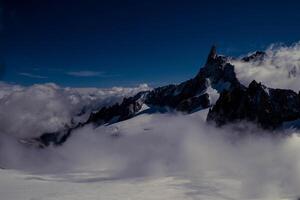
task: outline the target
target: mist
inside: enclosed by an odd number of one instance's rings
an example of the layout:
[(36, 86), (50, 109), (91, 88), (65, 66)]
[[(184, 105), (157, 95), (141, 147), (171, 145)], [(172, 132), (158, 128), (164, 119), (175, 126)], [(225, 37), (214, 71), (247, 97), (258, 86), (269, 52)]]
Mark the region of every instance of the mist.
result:
[(261, 61), (244, 62), (240, 60), (234, 59), (230, 61), (235, 67), (235, 71), (239, 80), (246, 86), (253, 80), (260, 82), (272, 88), (291, 89), (297, 92), (299, 91), (300, 79), (299, 80), (300, 72), (300, 43), (298, 42), (290, 46), (288, 46), (281, 44), (272, 44), (264, 51), (266, 54), (265, 58)]
[(43, 84), (37, 84), (27, 87), (3, 83), (0, 82), (0, 133), (14, 136), (19, 139), (24, 138), (35, 137), (47, 132), (52, 132), (60, 130), (67, 126), (71, 126), (73, 123), (84, 122), (92, 111), (100, 108), (104, 106), (108, 106), (121, 101), (124, 97), (133, 95), (140, 91), (145, 91), (150, 89), (147, 84), (142, 84), (136, 87), (131, 88), (115, 87), (106, 89), (96, 88), (77, 88), (61, 87), (53, 83)]
[(7, 138), (1, 138), (1, 165), (5, 168), (16, 169), (36, 174), (54, 174), (59, 175), (72, 172), (83, 172), (98, 171), (93, 177), (80, 179), (69, 177), (64, 181), (87, 182), (97, 182), (105, 180), (123, 180), (140, 177), (166, 177), (173, 176), (188, 179), (189, 183), (186, 187), (196, 186), (201, 194), (213, 197), (219, 193), (232, 198), (254, 199), (258, 198), (267, 199), (279, 199), (286, 198), (295, 199), (299, 195), (300, 181), (300, 138), (297, 131), (287, 129), (284, 134), (289, 134), (289, 137), (275, 137), (270, 133), (261, 130), (252, 124), (242, 123), (222, 128), (218, 128), (205, 122), (206, 110), (192, 115), (168, 114), (141, 115), (133, 119), (109, 126), (105, 126), (95, 129), (88, 126), (78, 130), (71, 137), (63, 146), (38, 149), (22, 146), (14, 140)]
[[(206, 122), (207, 109), (188, 115), (177, 112), (165, 114), (140, 114), (131, 119), (111, 125), (97, 127), (87, 126), (76, 130), (63, 146), (52, 146), (42, 149), (26, 145), (19, 142), (23, 138), (38, 136), (42, 133), (57, 130), (77, 122), (86, 120), (89, 114), (95, 109), (118, 102), (125, 96), (130, 96), (138, 92), (151, 89), (145, 84), (132, 88), (126, 88), (116, 87), (108, 89), (86, 88), (64, 88), (52, 83), (26, 87), (12, 84), (0, 83), (0, 167), (7, 170), (17, 170), (30, 175), (30, 180), (49, 181), (69, 183), (96, 183), (108, 181), (126, 181), (139, 178), (148, 179), (170, 177), (186, 181), (180, 183), (180, 188), (186, 188), (185, 196), (194, 199), (297, 199), (300, 195), (300, 138), (299, 131), (294, 129), (280, 130), (274, 132), (262, 130), (255, 125), (247, 122), (241, 122), (217, 128), (214, 124)], [(263, 62), (245, 62), (233, 60), (239, 80), (246, 85), (254, 79), (262, 82), (270, 87), (293, 89), (297, 92), (300, 85), (299, 78), (300, 62), (300, 44), (297, 43), (289, 47), (281, 46), (271, 46), (266, 50), (267, 56)], [(72, 173), (86, 174), (89, 176), (77, 177)]]

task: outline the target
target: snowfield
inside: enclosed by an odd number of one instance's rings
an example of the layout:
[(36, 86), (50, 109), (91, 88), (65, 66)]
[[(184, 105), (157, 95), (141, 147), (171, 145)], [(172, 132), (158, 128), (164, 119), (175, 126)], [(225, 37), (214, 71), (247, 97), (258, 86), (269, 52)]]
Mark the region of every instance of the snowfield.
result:
[[(154, 200), (177, 199), (204, 199), (208, 200), (241, 199), (285, 199), (296, 200), (299, 194), (300, 181), (299, 177), (300, 173), (300, 137), (295, 135), (287, 139), (275, 140), (270, 137), (246, 137), (236, 141), (236, 137), (227, 137), (229, 132), (234, 135), (235, 131), (232, 127), (226, 127), (221, 130), (216, 131), (217, 129), (204, 123), (207, 110), (197, 112), (191, 115), (174, 114), (147, 114), (147, 106), (143, 113), (131, 119), (108, 126), (104, 126), (94, 129), (87, 127), (77, 131), (69, 141), (61, 147), (42, 150), (22, 149), (24, 160), (19, 158), (14, 167), (21, 170), (0, 169), (0, 188), (1, 200), (76, 200), (89, 199), (93, 200), (144, 199)], [(15, 160), (17, 155), (11, 155)], [(26, 159), (31, 159), (29, 164)], [(252, 131), (256, 130), (253, 126)]]
[(185, 189), (184, 185), (190, 183), (185, 180), (180, 180), (172, 177), (150, 178), (140, 178), (121, 180), (111, 180), (104, 177), (95, 172), (89, 173), (88, 172), (56, 175), (37, 175), (25, 174), (14, 171), (0, 170), (0, 176), (1, 180), (0, 185), (0, 189), (1, 199), (6, 200), (77, 200), (94, 200), (98, 199), (109, 200), (130, 199), (135, 200), (146, 199), (144, 200), (165, 199), (172, 199), (176, 200), (187, 199), (193, 199), (191, 198), (187, 198), (186, 192), (194, 192), (190, 189)]
[(236, 180), (230, 180), (222, 179), (216, 180), (204, 179), (197, 183), (187, 179), (183, 179), (179, 177), (153, 177), (133, 178), (122, 180), (115, 180), (104, 177), (101, 172), (90, 172), (74, 173), (54, 175), (42, 175), (26, 174), (15, 171), (1, 170), (0, 175), (1, 180), (0, 187), (1, 199), (28, 200), (80, 200), (84, 199), (89, 200), (116, 200), (123, 199), (138, 200), (142, 199), (149, 200), (160, 200), (171, 199), (178, 200), (207, 199), (209, 200), (238, 199), (237, 195), (240, 182)]

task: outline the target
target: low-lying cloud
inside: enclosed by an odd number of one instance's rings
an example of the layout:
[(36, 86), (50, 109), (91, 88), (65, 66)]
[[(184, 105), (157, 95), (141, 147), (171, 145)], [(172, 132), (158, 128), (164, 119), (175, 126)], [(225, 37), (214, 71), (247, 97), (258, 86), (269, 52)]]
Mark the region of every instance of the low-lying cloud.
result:
[(51, 83), (47, 84), (38, 84), (28, 87), (23, 87), (21, 86), (2, 83), (0, 92), (0, 133), (12, 135), (18, 138), (38, 136), (46, 132), (51, 132), (61, 130), (65, 126), (73, 123), (77, 123), (82, 120), (86, 120), (90, 112), (94, 109), (121, 101), (123, 97), (132, 95), (142, 90), (149, 90), (148, 86), (143, 84), (135, 88), (129, 88), (115, 87), (108, 89), (86, 88), (63, 88)]
[(220, 129), (205, 123), (205, 113), (198, 113), (193, 115), (167, 114), (141, 115), (131, 120), (110, 126), (105, 126), (94, 129), (88, 126), (76, 131), (70, 139), (61, 147), (52, 147), (40, 150), (23, 146), (10, 138), (1, 138), (0, 148), (0, 159), (2, 167), (19, 169), (39, 173), (63, 174), (67, 172), (78, 171), (86, 172), (98, 170), (103, 176), (72, 181), (86, 182), (108, 180), (119, 180), (138, 177), (159, 177), (172, 176), (191, 181), (186, 187), (190, 187), (201, 195), (207, 196), (213, 199), (284, 199), (296, 199), (299, 194), (300, 182), (300, 138), (297, 132), (289, 131), (290, 137), (273, 137), (254, 126), (250, 124), (243, 124), (248, 127), (240, 138), (241, 130), (231, 126)]

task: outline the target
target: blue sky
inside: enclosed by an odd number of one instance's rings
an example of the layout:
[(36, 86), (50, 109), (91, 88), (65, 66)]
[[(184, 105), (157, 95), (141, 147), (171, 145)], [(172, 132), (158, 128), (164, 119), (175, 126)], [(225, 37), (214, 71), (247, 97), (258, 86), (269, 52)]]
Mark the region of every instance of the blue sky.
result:
[(25, 85), (37, 83), (53, 82), (63, 86), (90, 87), (132, 86), (141, 83), (147, 83), (153, 86), (175, 83), (188, 79), (195, 75), (204, 62), (211, 45), (216, 44), (220, 53), (233, 56), (237, 56), (251, 51), (265, 49), (269, 44), (281, 42), (288, 44), (299, 41), (300, 32), (300, 1), (287, 1), (276, 2), (251, 0), (253, 1), (159, 1), (125, 0), (121, 1), (71, 0), (4, 0), (0, 6), (0, 25), (1, 47), (0, 64), (6, 68), (0, 70), (0, 77), (3, 81)]

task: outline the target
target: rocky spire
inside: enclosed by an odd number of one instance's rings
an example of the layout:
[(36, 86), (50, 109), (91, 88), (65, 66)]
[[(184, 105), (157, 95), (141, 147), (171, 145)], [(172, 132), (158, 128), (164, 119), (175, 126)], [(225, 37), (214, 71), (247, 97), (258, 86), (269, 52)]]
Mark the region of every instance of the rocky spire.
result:
[(214, 44), (211, 48), (211, 49), (207, 58), (207, 63), (213, 61), (217, 56), (216, 47)]
[(202, 67), (200, 69), (196, 77), (201, 78), (207, 78), (212, 75), (213, 71), (217, 68), (216, 67), (218, 68), (219, 62), (217, 62), (218, 58), (216, 50), (216, 46), (214, 45), (212, 45), (212, 46), (207, 57), (207, 59), (205, 65)]

